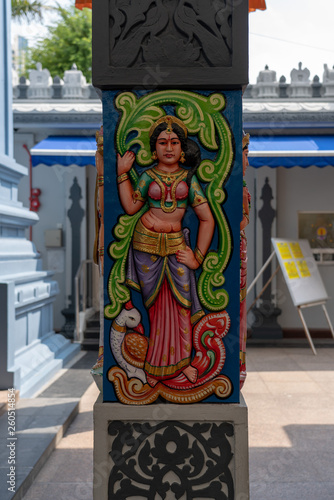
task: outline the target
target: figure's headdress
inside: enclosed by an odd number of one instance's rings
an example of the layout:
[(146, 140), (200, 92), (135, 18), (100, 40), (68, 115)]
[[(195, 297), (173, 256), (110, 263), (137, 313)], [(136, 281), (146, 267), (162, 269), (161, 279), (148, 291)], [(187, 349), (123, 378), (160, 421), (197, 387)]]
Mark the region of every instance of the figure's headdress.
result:
[(165, 130), (167, 134), (171, 134), (173, 131), (172, 126), (173, 124), (177, 124), (183, 131), (185, 135), (186, 138), (187, 136), (187, 129), (183, 122), (175, 116), (167, 115), (158, 119), (151, 127), (149, 131), (149, 137), (151, 137), (156, 127), (162, 123), (166, 123), (167, 125), (167, 129)]
[(242, 138), (242, 149), (244, 149), (248, 148), (248, 147), (250, 140), (250, 135), (249, 133), (245, 134), (244, 130), (242, 133), (243, 137)]

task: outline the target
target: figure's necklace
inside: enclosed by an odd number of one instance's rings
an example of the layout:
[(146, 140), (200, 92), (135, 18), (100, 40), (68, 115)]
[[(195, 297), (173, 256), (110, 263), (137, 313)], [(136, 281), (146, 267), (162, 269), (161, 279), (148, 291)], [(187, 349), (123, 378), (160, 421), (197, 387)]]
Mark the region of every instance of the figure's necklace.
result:
[[(162, 210), (166, 213), (170, 213), (174, 212), (177, 207), (176, 192), (177, 187), (182, 180), (187, 177), (187, 171), (183, 169), (173, 173), (162, 173), (157, 169), (153, 168), (150, 172), (147, 172), (157, 183), (159, 185), (162, 194), (160, 204)], [(169, 194), (172, 199), (167, 201), (172, 203), (171, 206), (167, 206), (166, 203)]]
[(165, 184), (169, 185), (173, 183), (181, 174), (185, 172), (184, 169), (181, 169), (175, 172), (164, 172), (160, 170), (157, 168), (153, 168), (154, 173), (159, 176), (159, 177)]

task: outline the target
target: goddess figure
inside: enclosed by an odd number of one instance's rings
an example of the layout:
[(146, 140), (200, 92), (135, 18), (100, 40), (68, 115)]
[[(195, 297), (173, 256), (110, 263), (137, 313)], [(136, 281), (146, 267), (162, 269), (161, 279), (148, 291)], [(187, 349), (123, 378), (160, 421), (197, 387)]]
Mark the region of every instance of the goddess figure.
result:
[[(246, 377), (246, 351), (247, 329), (247, 310), (246, 303), (247, 281), (247, 239), (245, 233), (245, 228), (249, 223), (250, 202), (251, 200), (250, 195), (245, 180), (243, 182), (243, 217), (240, 226), (240, 389), (242, 388)], [(249, 148), (249, 134), (243, 134), (242, 144), (243, 150), (242, 162), (243, 166), (243, 177), (245, 176), (247, 168), (249, 164), (248, 158)]]
[[(139, 220), (135, 228), (128, 259), (127, 284), (134, 289), (141, 292), (144, 304), (148, 312), (150, 327), (149, 344), (144, 367), (148, 384), (153, 387), (160, 381), (174, 378), (183, 373), (191, 383), (195, 383), (197, 379), (197, 369), (191, 365), (192, 337), (192, 325), (204, 315), (197, 295), (194, 271), (201, 265), (208, 250), (214, 233), (215, 223), (207, 200), (203, 192), (195, 173), (200, 163), (200, 151), (198, 145), (187, 137), (187, 129), (183, 122), (174, 116), (164, 116), (154, 123), (149, 131), (152, 159), (156, 161), (155, 165), (142, 173), (134, 190), (130, 181), (128, 173), (132, 167), (135, 159), (135, 154), (129, 150), (122, 156), (117, 154), (118, 191), (122, 206), (127, 214), (132, 215), (138, 212), (147, 201), (148, 209)], [(199, 220), (196, 249), (191, 250), (188, 229), (182, 230), (182, 221), (189, 204)]]

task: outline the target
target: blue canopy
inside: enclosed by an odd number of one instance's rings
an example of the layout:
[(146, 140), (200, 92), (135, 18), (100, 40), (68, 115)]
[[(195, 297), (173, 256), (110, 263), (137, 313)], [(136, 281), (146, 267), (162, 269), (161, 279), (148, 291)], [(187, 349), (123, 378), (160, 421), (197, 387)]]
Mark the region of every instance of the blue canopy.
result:
[(49, 166), (58, 165), (68, 166), (73, 165), (83, 166), (90, 165), (95, 166), (96, 141), (95, 137), (73, 136), (50, 136), (33, 147), (30, 151), (32, 159), (32, 167), (41, 164)]
[(299, 166), (305, 168), (311, 166), (323, 167), (328, 166), (334, 166), (334, 136), (274, 136), (270, 137), (251, 137), (249, 149), (249, 162), (252, 167), (258, 168), (264, 166), (268, 166), (273, 168), (282, 166), (288, 168)]

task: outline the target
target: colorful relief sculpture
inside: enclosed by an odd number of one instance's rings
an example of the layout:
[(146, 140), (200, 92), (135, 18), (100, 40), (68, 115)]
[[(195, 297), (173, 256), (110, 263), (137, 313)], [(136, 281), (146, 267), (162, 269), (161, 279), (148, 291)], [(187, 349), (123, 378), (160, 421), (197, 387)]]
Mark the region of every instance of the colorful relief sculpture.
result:
[[(93, 255), (95, 264), (97, 264), (99, 268), (100, 282), (100, 300), (103, 304), (103, 279), (104, 257), (104, 174), (103, 149), (103, 125), (96, 134), (97, 151), (95, 156), (96, 164), (96, 169), (95, 204), (95, 237)], [(101, 393), (103, 388), (103, 378), (104, 342), (104, 321), (102, 307), (100, 313), (100, 324), (99, 347), (98, 359), (92, 368), (91, 373)]]
[[(240, 226), (240, 390), (243, 386), (246, 378), (246, 352), (247, 330), (247, 308), (246, 304), (247, 282), (247, 240), (245, 232), (245, 228), (249, 223), (249, 217), (251, 198), (245, 180), (243, 180), (243, 217)], [(249, 142), (250, 138), (249, 134), (243, 134), (242, 145), (242, 153), (243, 177), (245, 176), (247, 167), (249, 164), (248, 158), (249, 148)]]
[[(109, 344), (116, 366), (106, 367), (107, 380), (113, 384), (118, 400), (126, 404), (150, 404), (160, 396), (167, 400), (179, 403), (189, 403), (203, 400), (212, 394), (220, 398), (226, 398), (233, 392), (230, 379), (220, 373), (227, 357), (223, 339), (230, 329), (230, 317), (225, 309), (229, 302), (229, 295), (223, 287), (224, 281), (223, 273), (231, 257), (232, 241), (229, 226), (222, 208), (225, 197), (223, 186), (230, 173), (233, 161), (232, 133), (221, 112), (225, 105), (223, 94), (213, 93), (209, 96), (189, 91), (168, 90), (155, 92), (142, 96), (129, 92), (119, 93), (115, 99), (115, 107), (122, 113), (115, 131), (118, 197), (125, 214), (121, 215), (112, 230), (115, 240), (111, 242), (108, 252), (113, 262), (106, 283), (110, 302), (105, 308), (105, 317), (112, 321), (109, 333)], [(148, 319), (148, 330), (143, 328), (141, 311), (132, 302), (131, 289), (140, 294)], [(196, 219), (194, 235), (183, 223), (190, 207), (193, 211), (191, 218)], [(203, 148), (217, 154), (202, 160), (199, 144)], [(210, 248), (215, 231), (218, 235), (218, 248), (214, 252)], [(175, 109), (175, 115), (166, 112), (166, 107)], [(105, 162), (105, 178), (108, 166)], [(141, 170), (138, 175), (135, 165)], [(195, 246), (190, 242), (196, 238)]]

